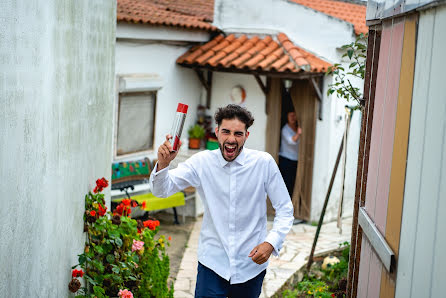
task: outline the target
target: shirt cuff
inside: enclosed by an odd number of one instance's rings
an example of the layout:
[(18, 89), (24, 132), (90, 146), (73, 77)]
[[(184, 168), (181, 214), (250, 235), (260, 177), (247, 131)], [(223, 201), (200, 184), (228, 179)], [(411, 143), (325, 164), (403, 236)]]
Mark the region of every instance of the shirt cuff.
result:
[(270, 243), (273, 247), (274, 248), (273, 253), (274, 256), (278, 257), (281, 249), (282, 247), (279, 235), (273, 232), (270, 232), (267, 236), (265, 240), (265, 242), (266, 242)]
[(170, 166), (168, 166), (158, 171), (156, 171), (158, 165), (158, 161), (155, 165), (153, 172), (153, 176), (155, 177), (159, 176), (161, 177), (165, 177), (167, 175), (167, 171), (168, 171)]

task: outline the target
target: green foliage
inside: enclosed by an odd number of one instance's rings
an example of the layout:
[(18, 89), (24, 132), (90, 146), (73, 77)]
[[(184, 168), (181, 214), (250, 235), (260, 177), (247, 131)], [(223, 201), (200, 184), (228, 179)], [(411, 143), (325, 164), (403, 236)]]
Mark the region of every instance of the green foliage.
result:
[(130, 213), (130, 207), (138, 207), (135, 201), (128, 200), (120, 205), (125, 209), (120, 213), (116, 213), (117, 208), (113, 214), (102, 209), (102, 212), (98, 212), (98, 207), (104, 204), (104, 195), (100, 193), (94, 194), (90, 192), (85, 199), (85, 207), (86, 211), (84, 215), (85, 224), (84, 229), (87, 237), (84, 252), (78, 256), (79, 265), (73, 266), (73, 270), (78, 266), (85, 272), (82, 276), (86, 282), (86, 287), (77, 292), (77, 297), (117, 297), (120, 290), (126, 289), (132, 292), (135, 297), (173, 297), (173, 287), (168, 288), (167, 281), (169, 274), (169, 258), (167, 254), (165, 244), (169, 245), (164, 236), (156, 237), (159, 227), (159, 222), (151, 220), (144, 222), (135, 220), (125, 215)]
[(342, 57), (348, 57), (350, 62), (347, 71), (339, 62), (328, 68), (326, 75), (333, 75), (334, 79), (334, 83), (329, 85), (327, 92), (327, 96), (335, 93), (338, 98), (345, 98), (348, 102), (352, 101), (356, 103), (356, 108), (360, 107), (363, 95), (360, 89), (352, 85), (349, 77), (354, 77), (364, 79), (365, 75), (365, 61), (367, 49), (366, 42), (367, 35), (360, 34), (355, 41), (341, 47), (346, 51)]
[(196, 125), (190, 127), (188, 131), (189, 138), (202, 139), (206, 136), (205, 135), (206, 132), (204, 128), (198, 124), (194, 124)]
[[(324, 270), (318, 275), (311, 271), (305, 275), (301, 282), (295, 284), (293, 290), (285, 290), (282, 294), (282, 298), (309, 297), (321, 297), (325, 298), (338, 297), (342, 297), (346, 294), (344, 289), (348, 272), (348, 266), (350, 246), (348, 242), (345, 242), (339, 245), (344, 247), (339, 258), (340, 262), (333, 265)], [(343, 281), (344, 285), (340, 285)]]
[(341, 279), (346, 279), (348, 274), (348, 268), (349, 256), (350, 246), (348, 242), (344, 242), (343, 244), (340, 244), (345, 246), (339, 259), (341, 261), (329, 267), (328, 266), (326, 270), (323, 270), (324, 274), (326, 280), (331, 283), (335, 287), (337, 287)]
[(333, 293), (329, 291), (329, 286), (325, 282), (317, 280), (305, 280), (297, 284), (297, 288), (291, 291), (289, 290), (284, 291), (283, 296), (284, 298), (303, 297), (311, 297), (332, 298)]

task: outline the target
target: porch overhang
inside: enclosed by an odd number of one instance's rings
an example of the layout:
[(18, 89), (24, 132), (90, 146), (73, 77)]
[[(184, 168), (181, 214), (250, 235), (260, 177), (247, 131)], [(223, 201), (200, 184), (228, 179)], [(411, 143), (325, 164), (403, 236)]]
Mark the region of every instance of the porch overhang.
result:
[(222, 72), (247, 74), (288, 79), (305, 79), (319, 77), (323, 75), (331, 64), (293, 44), (283, 32), (274, 37), (268, 36), (261, 39), (257, 36), (248, 38), (245, 34), (237, 37), (233, 34), (227, 36), (219, 35), (204, 45), (193, 47), (176, 60), (179, 65), (197, 70), (215, 71)]

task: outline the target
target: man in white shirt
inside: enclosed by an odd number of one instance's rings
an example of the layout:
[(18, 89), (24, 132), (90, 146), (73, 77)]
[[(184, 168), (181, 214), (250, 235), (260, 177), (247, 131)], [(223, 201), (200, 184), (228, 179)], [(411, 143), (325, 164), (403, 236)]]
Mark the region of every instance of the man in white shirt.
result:
[[(170, 162), (176, 157), (177, 152), (171, 152), (170, 135), (166, 136), (166, 140), (158, 149), (158, 162), (150, 178), (153, 194), (159, 197), (166, 197), (190, 186), (194, 186), (204, 202), (204, 214), (198, 249), (198, 270), (195, 297), (258, 297), (261, 292), (261, 287), (271, 253), (278, 256), (285, 237), (293, 224), (293, 207), (286, 187), (275, 161), (268, 153), (244, 148), (244, 144), (249, 135), (248, 128), (252, 125), (254, 120), (250, 112), (238, 105), (229, 105), (218, 109), (215, 115), (217, 126), (215, 131), (219, 144), (220, 150), (198, 152), (175, 169), (168, 170)], [(267, 234), (266, 197), (269, 197), (276, 212), (272, 229)]]

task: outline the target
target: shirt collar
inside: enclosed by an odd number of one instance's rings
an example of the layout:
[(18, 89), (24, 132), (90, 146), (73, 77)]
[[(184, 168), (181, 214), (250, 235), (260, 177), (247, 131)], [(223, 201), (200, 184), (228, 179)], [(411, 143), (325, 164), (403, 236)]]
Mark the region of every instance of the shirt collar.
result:
[[(242, 166), (244, 165), (246, 157), (246, 149), (244, 146), (242, 150), (240, 153), (234, 161), (235, 162)], [(221, 167), (225, 167), (229, 162), (224, 159), (222, 154), (221, 150), (218, 149), (218, 155), (219, 163)]]

